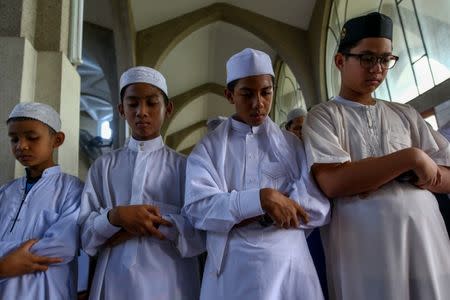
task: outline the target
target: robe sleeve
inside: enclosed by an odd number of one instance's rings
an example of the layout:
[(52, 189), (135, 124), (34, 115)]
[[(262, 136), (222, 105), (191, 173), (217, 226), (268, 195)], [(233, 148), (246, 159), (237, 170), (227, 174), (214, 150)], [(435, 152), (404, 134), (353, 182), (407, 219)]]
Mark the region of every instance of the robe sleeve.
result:
[(107, 216), (108, 212), (112, 207), (105, 206), (104, 203), (101, 184), (99, 181), (102, 178), (101, 173), (102, 170), (100, 161), (96, 161), (98, 162), (93, 164), (88, 173), (84, 189), (81, 198), (81, 206), (78, 221), (81, 227), (81, 242), (83, 250), (89, 255), (94, 256), (108, 239), (121, 229), (119, 227), (115, 226), (110, 223)]
[(170, 222), (174, 225), (172, 227), (162, 226), (159, 227), (159, 231), (166, 236), (166, 238), (172, 242), (179, 252), (182, 257), (191, 257), (196, 256), (206, 251), (205, 236), (205, 232), (194, 228), (187, 218), (187, 217), (180, 214), (169, 214), (162, 217)]
[[(2, 257), (6, 255), (10, 252), (14, 250), (20, 246), (23, 242), (24, 241), (0, 241), (0, 257)], [(0, 199), (2, 199), (2, 195), (6, 189), (9, 185), (10, 184), (6, 184), (0, 187)]]
[(197, 228), (202, 230), (218, 232), (229, 232), (235, 224), (237, 224), (246, 219), (264, 214), (261, 207), (259, 193), (259, 189), (252, 189), (240, 191), (226, 191), (216, 170), (208, 153), (204, 144), (199, 144), (188, 157), (186, 173), (186, 191), (185, 204), (183, 211), (193, 225)]
[[(178, 250), (182, 257), (191, 257), (196, 256), (206, 251), (206, 236), (204, 231), (196, 229), (189, 221), (187, 217), (184, 214), (180, 213), (180, 207), (177, 206), (176, 213), (167, 213), (163, 215), (163, 218), (171, 222), (173, 225), (172, 227), (162, 226), (159, 227), (159, 231), (165, 235), (174, 245)], [(179, 193), (180, 201), (173, 201), (182, 205), (184, 204), (186, 168), (186, 160), (183, 156), (183, 160), (179, 160), (178, 168), (179, 184), (180, 188)]]
[(329, 111), (324, 106), (318, 106), (310, 112), (308, 114), (302, 129), (304, 139), (308, 168), (311, 168), (312, 165), (316, 163), (342, 163), (351, 160), (350, 154), (342, 147), (340, 140), (332, 121), (333, 117)]
[(81, 192), (82, 192), (83, 186), (81, 182), (77, 181), (73, 181), (63, 205), (60, 216), (45, 232), (42, 238), (35, 244), (31, 248), (31, 252), (36, 255), (50, 257), (57, 257), (63, 259), (63, 264), (72, 261), (79, 249), (79, 228), (77, 221), (79, 213)]
[(306, 160), (306, 156), (303, 145), (299, 140), (296, 146), (296, 158), (301, 171), (301, 177), (293, 182), (292, 187), (289, 193), (289, 197), (297, 202), (305, 209), (308, 214), (309, 218), (308, 224), (300, 224), (300, 228), (305, 229), (310, 229), (322, 226), (328, 223), (330, 218), (330, 203), (328, 199), (320, 190), (312, 176), (311, 172), (308, 171)]

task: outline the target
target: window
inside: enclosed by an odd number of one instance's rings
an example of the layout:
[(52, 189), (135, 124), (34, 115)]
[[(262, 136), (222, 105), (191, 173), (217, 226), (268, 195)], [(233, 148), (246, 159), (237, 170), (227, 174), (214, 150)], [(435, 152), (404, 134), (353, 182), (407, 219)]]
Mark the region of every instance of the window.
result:
[(103, 121), (101, 124), (100, 132), (100, 136), (104, 139), (111, 139), (112, 133), (112, 131), (110, 127), (110, 122), (108, 121)]
[(306, 109), (305, 101), (300, 87), (294, 75), (288, 66), (283, 62), (281, 65), (279, 73), (275, 99), (274, 110), (274, 122), (279, 125), (286, 121), (287, 115), (292, 109), (300, 107)]

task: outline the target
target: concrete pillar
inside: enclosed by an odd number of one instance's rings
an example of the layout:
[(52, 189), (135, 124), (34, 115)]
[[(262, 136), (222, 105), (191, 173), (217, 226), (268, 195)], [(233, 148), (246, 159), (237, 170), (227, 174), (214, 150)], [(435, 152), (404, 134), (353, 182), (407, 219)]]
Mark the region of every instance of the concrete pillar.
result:
[(10, 111), (17, 103), (37, 101), (52, 105), (61, 115), (63, 130), (66, 134), (66, 141), (56, 154), (57, 163), (61, 165), (64, 171), (76, 176), (78, 172), (79, 109), (80, 79), (75, 69), (68, 60), (67, 55), (69, 32), (70, 0), (53, 1), (49, 0), (0, 0), (0, 100), (2, 104), (0, 112), (0, 140), (2, 147), (0, 147), (0, 185), (14, 178), (23, 174), (23, 167), (16, 163), (9, 149), (9, 141), (5, 122)]
[(26, 38), (1, 36), (0, 39), (0, 101), (1, 105), (0, 116), (0, 185), (14, 178), (23, 174), (23, 168), (20, 164), (15, 162), (15, 159), (10, 151), (6, 122), (9, 114), (13, 107), (21, 101), (30, 101), (34, 99), (35, 91), (35, 74), (37, 58), (37, 53)]

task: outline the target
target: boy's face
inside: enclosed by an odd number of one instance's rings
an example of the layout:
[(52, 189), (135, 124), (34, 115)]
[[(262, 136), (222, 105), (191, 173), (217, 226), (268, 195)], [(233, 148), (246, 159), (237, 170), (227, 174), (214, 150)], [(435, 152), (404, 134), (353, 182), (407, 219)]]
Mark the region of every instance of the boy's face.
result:
[(10, 142), (11, 150), (16, 159), (24, 166), (29, 168), (32, 173), (32, 176), (41, 174), (45, 169), (54, 166), (53, 155), (53, 150), (61, 145), (64, 141), (64, 134), (61, 132), (55, 133), (51, 133), (49, 127), (37, 120), (13, 120), (8, 123), (8, 135), (10, 138)]
[(271, 75), (258, 75), (239, 79), (233, 91), (226, 89), (224, 94), (230, 103), (235, 105), (236, 113), (236, 119), (251, 126), (258, 126), (263, 123), (270, 111), (273, 97), (273, 83)]
[[(341, 95), (343, 94), (349, 96), (367, 96), (374, 92), (383, 81), (387, 74), (387, 70), (381, 67), (380, 62), (371, 67), (362, 67), (358, 57), (350, 56), (346, 56), (341, 53), (337, 53), (335, 57), (335, 63), (341, 73)], [(392, 53), (392, 44), (390, 40), (386, 38), (364, 38), (354, 47), (348, 52), (352, 54), (371, 54), (379, 57), (393, 54)]]
[(173, 109), (173, 105), (170, 101), (166, 108), (164, 101), (164, 97), (161, 91), (152, 85), (145, 83), (135, 83), (137, 84), (132, 84), (126, 88), (122, 102), (118, 105), (118, 109), (122, 117), (124, 117), (131, 128), (133, 138), (137, 140), (149, 140), (158, 137), (165, 118), (171, 114)]

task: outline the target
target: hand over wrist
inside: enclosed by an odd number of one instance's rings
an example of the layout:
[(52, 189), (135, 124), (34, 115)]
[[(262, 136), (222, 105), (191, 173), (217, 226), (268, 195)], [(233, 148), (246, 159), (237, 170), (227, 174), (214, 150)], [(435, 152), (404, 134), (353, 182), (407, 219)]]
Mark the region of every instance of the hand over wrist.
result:
[(118, 214), (117, 209), (118, 211), (118, 207), (113, 207), (115, 208), (110, 209), (107, 214), (108, 221), (113, 225), (119, 227), (121, 227), (120, 222), (116, 219), (118, 219), (117, 214)]

